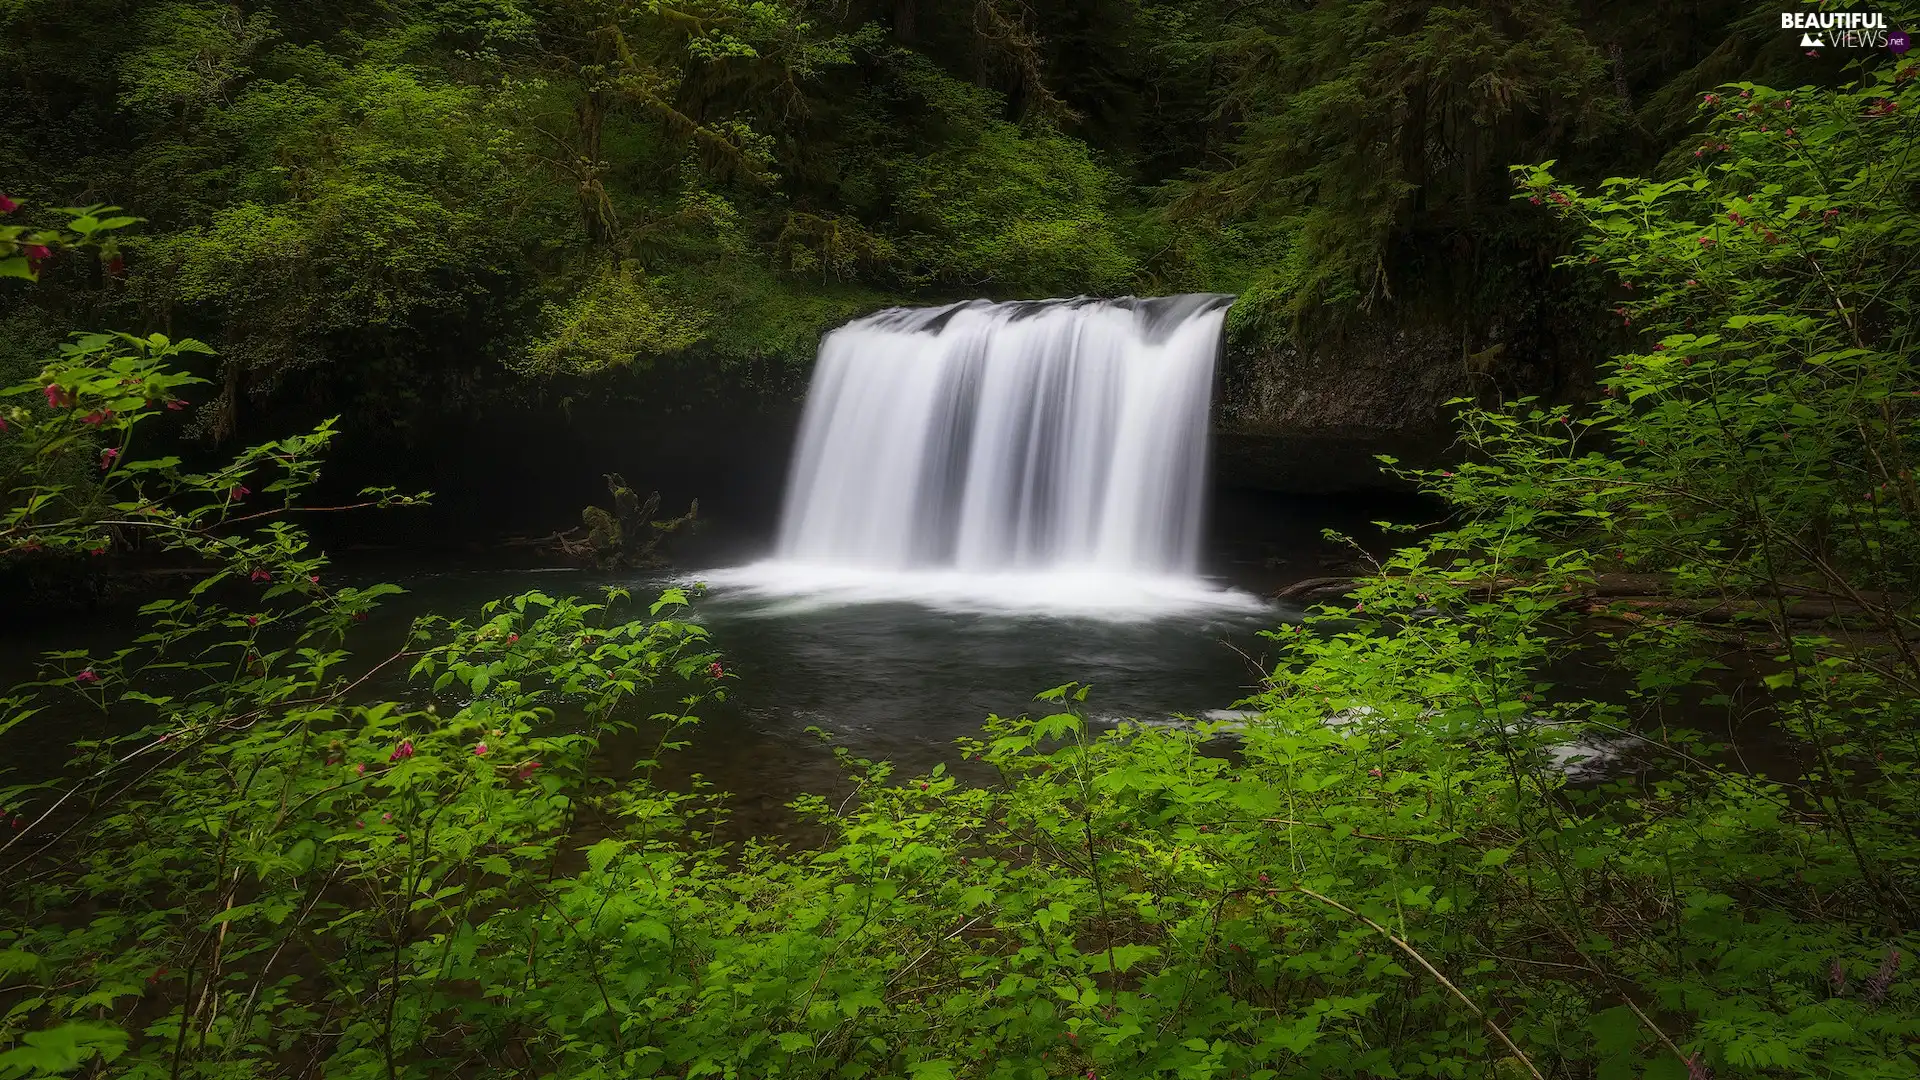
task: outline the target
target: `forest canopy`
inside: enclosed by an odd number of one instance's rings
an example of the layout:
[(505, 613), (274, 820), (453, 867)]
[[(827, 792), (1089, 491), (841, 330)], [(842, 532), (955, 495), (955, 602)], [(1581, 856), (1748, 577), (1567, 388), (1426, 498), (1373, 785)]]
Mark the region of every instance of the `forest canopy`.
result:
[(310, 399), (359, 421), (403, 421), (426, 402), (561, 377), (643, 373), (663, 357), (694, 356), (721, 382), (757, 366), (804, 367), (821, 329), (889, 302), (1192, 290), (1239, 293), (1235, 330), (1265, 340), (1422, 295), (1474, 312), (1512, 304), (1520, 282), (1558, 250), (1550, 225), (1511, 202), (1508, 164), (1554, 159), (1575, 179), (1655, 166), (1690, 120), (1694, 92), (1730, 78), (1805, 64), (1780, 35), (1749, 32), (1772, 15), (1735, 4), (1587, 6), (1553, 0), (1214, 5), (1185, 0), (1028, 6), (1015, 0), (690, 0), (684, 4), (611, 0), (17, 0), (0, 13), (0, 77), (14, 106), (0, 122), (0, 174), (30, 207), (115, 203), (145, 218), (117, 278), (80, 265), (49, 267), (46, 289), (7, 292), (7, 373), (32, 363), (33, 347), (81, 325), (147, 325), (215, 342), (223, 365), (198, 429), (223, 439), (247, 405)]

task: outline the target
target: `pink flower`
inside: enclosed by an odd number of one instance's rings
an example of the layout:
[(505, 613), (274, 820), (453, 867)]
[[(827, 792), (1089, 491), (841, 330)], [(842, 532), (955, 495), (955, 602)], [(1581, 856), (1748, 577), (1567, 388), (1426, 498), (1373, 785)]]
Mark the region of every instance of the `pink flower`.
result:
[(519, 635), (516, 633), (511, 633), (506, 640), (508, 644), (515, 644), (519, 639)]
[(48, 407), (58, 409), (71, 407), (73, 403), (71, 394), (56, 384), (50, 384), (44, 389)]
[(411, 758), (415, 753), (413, 745), (410, 740), (402, 740), (390, 755), (389, 762)]
[(355, 771), (357, 776), (364, 775), (365, 769), (366, 767), (364, 763), (359, 763), (355, 765)]
[(475, 745), (472, 751), (473, 755), (478, 756), (485, 756), (489, 751), (487, 744), (483, 741)]
[(724, 674), (724, 670), (721, 664), (717, 661), (710, 664), (709, 671), (710, 675), (714, 678), (721, 678)]
[(4, 194), (0, 194), (0, 214), (9, 214), (18, 209), (19, 204), (12, 198)]
[(108, 420), (114, 415), (113, 410), (94, 410), (81, 419), (83, 423), (93, 426), (98, 426)]
[(255, 569), (250, 576), (250, 580), (254, 582), (271, 581), (271, 573), (264, 569)]
[(178, 411), (186, 408), (188, 403), (182, 399), (171, 399), (166, 403), (166, 408), (171, 411)]
[(0, 419), (0, 432), (5, 432), (9, 430), (7, 423), (4, 419)]
[(320, 578), (316, 573), (315, 575), (309, 575), (309, 579), (310, 583), (318, 585)]
[(529, 761), (522, 764), (516, 772), (516, 779), (524, 781), (530, 778), (536, 770), (542, 767), (542, 763), (535, 761)]
[(1697, 238), (1697, 243), (1704, 247), (1711, 247), (1717, 242), (1711, 237), (1702, 236)]
[(392, 822), (392, 815), (389, 811), (382, 814), (382, 820), (385, 822)]
[(1377, 779), (1382, 778), (1383, 774), (1381, 769), (1377, 767), (1368, 769), (1369, 776)]
[(30, 263), (37, 263), (45, 260), (50, 257), (52, 253), (46, 246), (39, 244), (30, 244), (23, 247), (23, 253)]
[(99, 682), (99, 678), (95, 672), (87, 668), (74, 677), (76, 682), (82, 684), (91, 684)]
[(254, 615), (245, 616), (245, 621), (248, 626), (257, 626), (258, 622), (258, 617)]
[(236, 485), (230, 492), (230, 501), (238, 501), (251, 493), (250, 489), (242, 485)]
[(1899, 949), (1891, 949), (1880, 967), (1863, 984), (1864, 995), (1871, 1004), (1877, 1005), (1882, 1002), (1895, 979), (1901, 964), (1902, 955)]
[(104, 471), (110, 469), (117, 458), (119, 453), (118, 449), (114, 448), (108, 448), (102, 452), (100, 460), (100, 469)]

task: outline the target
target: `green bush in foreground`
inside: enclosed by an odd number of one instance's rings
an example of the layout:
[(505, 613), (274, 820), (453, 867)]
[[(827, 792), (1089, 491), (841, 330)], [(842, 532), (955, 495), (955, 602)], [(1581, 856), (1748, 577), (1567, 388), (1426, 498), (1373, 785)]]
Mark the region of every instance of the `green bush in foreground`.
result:
[[(1230, 758), (1208, 750), (1221, 727), (1090, 729), (1073, 686), (1046, 693), (1050, 716), (994, 719), (961, 751), (998, 771), (983, 787), (847, 759), (853, 798), (797, 803), (825, 838), (806, 847), (719, 841), (723, 794), (669, 791), (649, 779), (727, 676), (676, 592), (645, 612), (528, 593), (464, 621), (421, 620), (399, 652), (353, 654), (358, 620), (392, 589), (337, 590), (289, 517), (329, 433), (263, 447), (210, 474), (116, 453), (180, 380), (165, 339), (85, 338), (12, 398), (25, 462), (101, 459), (102, 496), (64, 501), (51, 463), (7, 478), (0, 543), (86, 551), (112, 535), (184, 546), (216, 569), (185, 596), (148, 605), (149, 631), (112, 655), (51, 654), (42, 680), (4, 700), (6, 738), (55, 722), (87, 726), (68, 776), (18, 775), (0, 796), (20, 825), (3, 847), (9, 903), (0, 924), (0, 1078), (78, 1071), (119, 1076), (1098, 1077), (1916, 1077), (1920, 1008), (1910, 971), (1917, 873), (1912, 568), (1912, 282), (1897, 273), (1920, 249), (1912, 176), (1888, 146), (1914, 146), (1915, 81), (1891, 71), (1841, 93), (1733, 88), (1696, 175), (1584, 194), (1524, 172), (1522, 194), (1582, 219), (1594, 262), (1622, 273), (1622, 314), (1658, 337), (1609, 374), (1610, 395), (1584, 417), (1518, 406), (1467, 417), (1479, 463), (1428, 477), (1462, 511), (1456, 528), (1396, 554), (1343, 605), (1273, 637), (1280, 658)], [(1623, 739), (1642, 759), (1631, 777), (1581, 786), (1555, 761), (1573, 735)], [(1619, 668), (1625, 691), (1593, 701), (1554, 687), (1549, 665), (1594, 654)], [(1644, 597), (1596, 625), (1575, 607), (1627, 567)], [(659, 736), (640, 762), (612, 761), (611, 735), (632, 726)], [(368, 690), (405, 668), (413, 688), (395, 701)], [(1750, 739), (1771, 747), (1765, 772), (1742, 764)]]

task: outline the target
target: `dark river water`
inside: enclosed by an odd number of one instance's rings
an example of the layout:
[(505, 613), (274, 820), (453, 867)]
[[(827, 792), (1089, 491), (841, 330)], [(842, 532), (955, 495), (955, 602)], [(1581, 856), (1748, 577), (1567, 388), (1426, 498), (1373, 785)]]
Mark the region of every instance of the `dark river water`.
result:
[[(420, 613), (472, 617), (486, 601), (536, 589), (551, 593), (595, 594), (603, 584), (626, 584), (642, 602), (670, 584), (716, 580), (695, 605), (693, 618), (708, 628), (732, 675), (729, 701), (711, 706), (669, 774), (700, 774), (737, 797), (738, 824), (748, 831), (777, 827), (785, 803), (799, 793), (840, 787), (833, 744), (861, 757), (893, 761), (906, 776), (959, 760), (954, 740), (977, 732), (988, 714), (1012, 715), (1034, 708), (1034, 694), (1071, 681), (1092, 686), (1086, 708), (1093, 718), (1162, 719), (1228, 709), (1256, 688), (1265, 665), (1261, 632), (1300, 614), (1264, 597), (1284, 582), (1327, 573), (1355, 555), (1319, 535), (1330, 527), (1382, 544), (1370, 519), (1418, 520), (1424, 505), (1224, 496), (1213, 506), (1201, 601), (1136, 604), (1089, 612), (1046, 602), (1059, 583), (1043, 578), (997, 583), (1003, 595), (988, 605), (854, 596), (836, 588), (781, 595), (726, 583), (730, 570), (765, 557), (767, 538), (746, 533), (700, 538), (678, 570), (656, 576), (614, 575), (563, 566), (529, 553), (405, 549), (338, 555), (329, 578), (345, 586), (391, 581), (407, 588), (363, 628), (365, 655), (398, 644), (408, 620)], [(134, 619), (126, 609), (105, 609), (9, 627), (0, 638), (0, 682), (30, 677), (40, 653), (51, 648), (107, 648), (127, 638)], [(32, 756), (55, 756), (76, 729), (49, 723)], [(1039, 597), (1030, 610), (1018, 601), (1027, 586)], [(827, 744), (807, 729), (831, 733)]]

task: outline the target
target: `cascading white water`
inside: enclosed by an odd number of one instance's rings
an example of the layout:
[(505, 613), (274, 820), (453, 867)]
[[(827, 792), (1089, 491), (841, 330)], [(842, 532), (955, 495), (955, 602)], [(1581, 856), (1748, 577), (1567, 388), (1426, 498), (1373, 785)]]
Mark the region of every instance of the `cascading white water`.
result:
[(1196, 568), (1211, 382), (1228, 296), (1192, 295), (1150, 300), (1069, 300), (994, 304), (977, 301), (943, 308), (890, 310), (850, 324), (825, 338), (812, 384), (784, 508), (778, 553), (785, 560), (890, 569), (949, 567), (968, 572), (1059, 568), (1189, 574)]
[(1216, 353), (1230, 296), (1200, 294), (1151, 299), (968, 302), (940, 308), (886, 310), (827, 335), (810, 388), (773, 560), (717, 577), (764, 591), (839, 599), (908, 599), (1001, 609), (1140, 613), (1254, 604), (1253, 598), (1208, 586), (1196, 577), (1205, 476), (1208, 415)]

